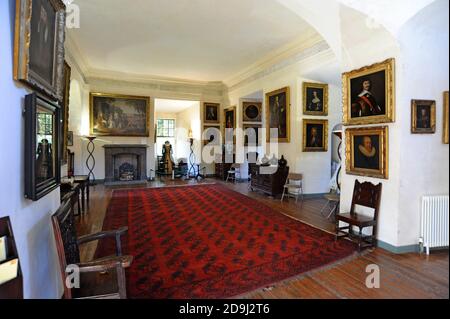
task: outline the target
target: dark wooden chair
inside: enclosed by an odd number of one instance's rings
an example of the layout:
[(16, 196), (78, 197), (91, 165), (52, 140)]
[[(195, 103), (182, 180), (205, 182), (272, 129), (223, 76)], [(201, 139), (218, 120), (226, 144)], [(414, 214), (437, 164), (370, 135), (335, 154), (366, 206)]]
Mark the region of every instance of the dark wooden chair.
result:
[[(122, 256), (121, 240), (121, 236), (127, 232), (127, 227), (114, 231), (107, 231), (84, 236), (78, 238), (76, 232), (74, 221), (74, 216), (70, 200), (66, 200), (62, 205), (58, 211), (52, 216), (52, 222), (60, 265), (60, 270), (64, 287), (64, 298), (69, 299), (75, 298), (84, 299), (90, 298), (97, 299), (126, 299), (126, 286), (125, 271), (131, 264), (133, 257), (129, 256)], [(116, 256), (105, 257), (84, 263), (80, 263), (79, 245), (106, 238), (115, 238), (116, 242)], [(70, 274), (66, 272), (69, 265), (75, 265), (79, 267), (80, 281), (80, 288), (70, 288), (66, 283)]]
[[(381, 197), (382, 188), (382, 184), (375, 185), (369, 182), (361, 183), (356, 179), (354, 189), (350, 213), (344, 214), (336, 214), (336, 241), (340, 238), (348, 237), (351, 239), (357, 239), (359, 252), (362, 248), (375, 247), (376, 245), (377, 223)], [(355, 212), (356, 205), (362, 206), (374, 209), (373, 216), (362, 215)], [(372, 227), (372, 235), (363, 235), (363, 228)], [(353, 232), (353, 227), (359, 227), (359, 233), (355, 235)], [(345, 227), (339, 227), (341, 221), (349, 225)]]

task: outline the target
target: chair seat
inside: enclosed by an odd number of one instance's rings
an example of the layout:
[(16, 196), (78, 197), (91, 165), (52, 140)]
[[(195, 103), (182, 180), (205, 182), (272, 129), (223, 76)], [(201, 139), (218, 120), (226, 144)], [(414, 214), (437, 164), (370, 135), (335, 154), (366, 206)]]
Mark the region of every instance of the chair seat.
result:
[(348, 213), (346, 214), (340, 214), (336, 215), (336, 220), (338, 221), (342, 221), (348, 223), (352, 225), (358, 225), (356, 226), (366, 227), (376, 225), (376, 221), (371, 217), (366, 216), (358, 214), (354, 214), (352, 215)]
[(329, 201), (335, 202), (339, 202), (340, 200), (340, 196), (335, 194), (326, 194), (328, 195), (324, 195), (324, 198), (328, 200)]
[(108, 299), (119, 299), (117, 273), (115, 269), (113, 269), (105, 273), (80, 273), (80, 289), (72, 289), (73, 297), (76, 298), (87, 298)]
[(294, 188), (301, 189), (302, 187), (302, 185), (298, 184), (287, 184), (283, 187), (288, 188)]

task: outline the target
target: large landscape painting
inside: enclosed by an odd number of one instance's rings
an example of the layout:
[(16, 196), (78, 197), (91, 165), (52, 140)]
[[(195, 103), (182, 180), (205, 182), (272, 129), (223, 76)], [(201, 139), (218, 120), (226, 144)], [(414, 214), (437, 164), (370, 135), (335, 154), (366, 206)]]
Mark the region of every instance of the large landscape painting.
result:
[(101, 136), (138, 136), (149, 137), (149, 113), (150, 97), (127, 96), (107, 94), (97, 93), (91, 93), (90, 104), (91, 134)]

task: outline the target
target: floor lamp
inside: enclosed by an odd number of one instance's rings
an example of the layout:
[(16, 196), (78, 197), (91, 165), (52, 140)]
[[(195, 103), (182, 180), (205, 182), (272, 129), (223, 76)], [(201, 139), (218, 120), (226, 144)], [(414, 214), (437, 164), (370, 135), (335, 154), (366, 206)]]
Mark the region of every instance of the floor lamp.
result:
[(86, 136), (85, 138), (89, 141), (87, 145), (88, 156), (86, 160), (86, 166), (89, 172), (88, 175), (88, 179), (91, 186), (92, 186), (96, 185), (95, 180), (95, 176), (93, 171), (95, 167), (96, 163), (94, 156), (95, 147), (94, 140), (97, 138), (94, 136)]
[(194, 151), (194, 140), (192, 130), (189, 130), (189, 136), (190, 150), (189, 161), (190, 167), (188, 172), (188, 176), (189, 178), (194, 177), (196, 176), (195, 169), (195, 165), (196, 159)]

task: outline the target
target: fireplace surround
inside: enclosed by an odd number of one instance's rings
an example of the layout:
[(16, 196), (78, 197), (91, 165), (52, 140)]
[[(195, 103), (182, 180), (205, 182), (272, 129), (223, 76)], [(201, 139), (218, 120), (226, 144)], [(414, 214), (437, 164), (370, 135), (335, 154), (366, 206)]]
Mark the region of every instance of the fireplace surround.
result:
[(105, 185), (110, 185), (145, 182), (147, 179), (147, 145), (121, 144), (113, 144), (111, 145), (104, 145), (105, 153)]

